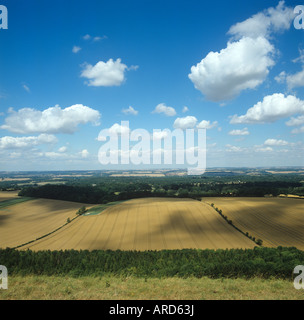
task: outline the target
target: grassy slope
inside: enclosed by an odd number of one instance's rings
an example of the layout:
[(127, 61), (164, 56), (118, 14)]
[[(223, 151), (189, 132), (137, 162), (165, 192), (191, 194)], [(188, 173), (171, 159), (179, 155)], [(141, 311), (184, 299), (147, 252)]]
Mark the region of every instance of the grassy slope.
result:
[(121, 277), (109, 275), (101, 277), (87, 277), (73, 278), (69, 277), (43, 276), (8, 276), (8, 290), (0, 290), (0, 300), (42, 300), (46, 299), (51, 300), (137, 300), (245, 300), (304, 300), (304, 290), (296, 290), (293, 286), (293, 282), (289, 280), (275, 279), (266, 279), (255, 278), (247, 280), (241, 278), (235, 279), (212, 279), (205, 277), (200, 279), (194, 278), (164, 278), (160, 279), (127, 277)]

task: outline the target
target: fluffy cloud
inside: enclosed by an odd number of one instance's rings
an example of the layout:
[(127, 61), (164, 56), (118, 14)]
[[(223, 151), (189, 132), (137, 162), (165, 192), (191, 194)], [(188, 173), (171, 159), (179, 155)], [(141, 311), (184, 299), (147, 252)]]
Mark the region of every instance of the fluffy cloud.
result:
[(197, 119), (193, 116), (188, 116), (181, 118), (177, 118), (174, 122), (173, 127), (177, 129), (181, 129), (183, 130), (192, 128), (196, 125), (197, 121)]
[(256, 14), (244, 21), (236, 24), (231, 27), (227, 33), (237, 38), (246, 37), (256, 38), (260, 36), (268, 37), (274, 32), (280, 32), (289, 29), (293, 20), (295, 16), (292, 7), (286, 7), (284, 1), (280, 1), (276, 8), (271, 7), (263, 11)]
[(202, 129), (211, 129), (217, 126), (218, 124), (217, 120), (216, 122), (215, 120), (212, 124), (208, 119), (208, 121), (206, 120), (202, 120), (197, 126), (197, 128)]
[(0, 138), (0, 149), (24, 149), (31, 148), (38, 145), (45, 144), (53, 144), (57, 142), (57, 138), (54, 135), (42, 134), (38, 136), (18, 137), (5, 136)]
[(169, 106), (167, 106), (163, 103), (161, 103), (157, 105), (154, 110), (153, 113), (163, 113), (167, 116), (175, 116), (176, 114), (176, 112), (174, 108)]
[(286, 72), (284, 71), (282, 71), (279, 75), (275, 77), (275, 80), (279, 83), (284, 83), (286, 79)]
[(86, 158), (90, 155), (89, 154), (88, 150), (85, 149), (80, 152), (82, 158)]
[(249, 132), (247, 128), (242, 128), (244, 129), (239, 129), (231, 130), (229, 133), (229, 135), (241, 135), (241, 136), (245, 135), (249, 135)]
[(274, 93), (276, 94), (266, 96), (259, 102), (249, 109), (248, 109), (246, 114), (240, 116), (236, 115), (232, 116), (230, 123), (232, 124), (243, 123), (269, 123), (274, 122), (282, 118), (288, 117), (294, 114), (299, 113), (304, 113), (304, 101), (297, 98), (295, 96), (289, 95), (286, 97), (280, 93)]
[(284, 1), (280, 1), (276, 8), (272, 7), (257, 14), (244, 21), (231, 26), (228, 33), (233, 38), (228, 42), (227, 47), (218, 52), (209, 52), (205, 58), (195, 66), (191, 66), (191, 72), (188, 76), (198, 90), (209, 100), (217, 102), (231, 100), (240, 94), (243, 90), (256, 88), (259, 85), (264, 82), (269, 72), (269, 70), (274, 64), (273, 56), (275, 52), (275, 48), (269, 41), (273, 32), (280, 32), (289, 29), (294, 17), (293, 9), (285, 6)]
[(10, 110), (10, 115), (5, 120), (5, 124), (0, 127), (1, 129), (5, 129), (15, 133), (27, 134), (28, 133), (72, 133), (76, 131), (78, 125), (89, 123), (98, 124), (100, 117), (100, 113), (96, 110), (90, 108), (81, 104), (78, 104), (62, 109), (58, 106), (52, 107), (41, 111), (30, 108), (24, 108), (17, 111)]
[(101, 130), (97, 138), (98, 141), (105, 141), (107, 140), (107, 136), (110, 136), (115, 137), (119, 135), (129, 135), (131, 131), (128, 125), (121, 125), (117, 123), (115, 123), (109, 128)]
[(286, 76), (286, 80), (289, 91), (290, 90), (297, 87), (303, 87), (304, 85), (304, 68), (303, 70), (299, 72), (292, 75), (290, 75)]
[(137, 109), (136, 111), (132, 106), (130, 106), (126, 109), (124, 109), (121, 111), (125, 114), (137, 115), (138, 113)]
[(202, 92), (208, 100), (215, 101), (219, 101), (230, 100), (240, 94), (240, 92), (246, 89), (254, 89), (264, 81), (269, 72), (269, 68), (275, 64), (271, 57), (274, 52), (274, 48), (267, 39), (260, 37), (254, 39), (245, 37), (236, 42), (229, 42), (226, 48), (218, 52), (211, 52), (195, 66), (191, 66), (191, 72), (188, 76), (194, 84), (195, 88)]
[(184, 106), (182, 110), (183, 113), (185, 113), (189, 111), (188, 107), (186, 106)]
[(287, 127), (288, 126), (298, 126), (304, 124), (304, 115), (300, 115), (302, 116), (298, 116), (297, 118), (292, 117), (289, 121), (286, 122)]
[(272, 139), (267, 139), (264, 143), (264, 145), (269, 146), (285, 146), (289, 144), (288, 142), (284, 140)]
[(89, 64), (85, 64), (80, 76), (89, 79), (88, 86), (97, 86), (95, 87), (104, 86), (120, 86), (124, 82), (125, 78), (125, 72), (127, 68), (126, 64), (121, 63), (121, 59), (118, 58), (115, 62), (113, 59), (109, 59), (107, 62), (99, 61), (93, 66)]

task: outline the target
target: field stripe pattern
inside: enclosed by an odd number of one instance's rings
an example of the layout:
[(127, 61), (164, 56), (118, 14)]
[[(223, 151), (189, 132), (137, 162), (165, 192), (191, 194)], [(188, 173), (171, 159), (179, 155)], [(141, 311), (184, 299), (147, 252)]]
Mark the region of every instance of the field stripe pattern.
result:
[(66, 249), (85, 250), (104, 249), (119, 250), (137, 250), (141, 251), (148, 250), (176, 249), (191, 248), (209, 249), (228, 248), (253, 248), (256, 244), (236, 230), (222, 218), (207, 204), (190, 199), (146, 198), (131, 200), (109, 207), (98, 215), (83, 216), (64, 227), (54, 234), (22, 248), (34, 250), (62, 250)]

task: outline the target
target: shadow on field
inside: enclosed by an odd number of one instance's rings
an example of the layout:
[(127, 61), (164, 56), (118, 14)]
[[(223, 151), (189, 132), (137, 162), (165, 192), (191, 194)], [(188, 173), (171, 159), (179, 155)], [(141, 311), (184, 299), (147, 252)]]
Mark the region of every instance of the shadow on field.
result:
[[(204, 200), (209, 203), (214, 203), (214, 206), (222, 210), (223, 215), (226, 215), (233, 223), (235, 225), (243, 231), (263, 240), (264, 245), (280, 246), (295, 246), (302, 250), (304, 249), (304, 237), (303, 233), (304, 227), (304, 215), (300, 213), (304, 212), (304, 201), (302, 202), (298, 199), (273, 198), (268, 200), (264, 198), (244, 198), (240, 199), (235, 199), (234, 208), (229, 208), (229, 206), (233, 200), (227, 200), (227, 208), (221, 199), (218, 204), (215, 198), (213, 201), (212, 199)], [(235, 211), (234, 211), (236, 207), (240, 207)]]

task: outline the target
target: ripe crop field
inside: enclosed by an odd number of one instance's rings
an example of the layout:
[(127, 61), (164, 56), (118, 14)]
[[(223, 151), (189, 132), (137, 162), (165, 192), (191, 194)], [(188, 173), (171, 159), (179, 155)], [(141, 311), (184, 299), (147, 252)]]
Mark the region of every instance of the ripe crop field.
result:
[(0, 191), (0, 203), (1, 201), (10, 200), (18, 197), (18, 192), (14, 191), (10, 192), (6, 191)]
[[(151, 198), (145, 198), (126, 201), (110, 207), (96, 215), (84, 215), (52, 234), (42, 239), (21, 248), (22, 250), (30, 249), (35, 251), (40, 250), (82, 249), (92, 250), (96, 249), (127, 250), (150, 250), (196, 248), (206, 249), (231, 248), (253, 248), (255, 243), (243, 235), (225, 221), (215, 210), (205, 203), (189, 199)], [(39, 214), (36, 218), (38, 224)]]
[(12, 204), (0, 207), (0, 248), (13, 247), (35, 239), (48, 233), (66, 223), (67, 218), (74, 218), (78, 209), (80, 208), (82, 204), (73, 202), (44, 199), (37, 199), (15, 204), (14, 201), (21, 201), (23, 198), (7, 198), (4, 200), (6, 194), (2, 193), (1, 196), (2, 203), (12, 202)]
[(282, 246), (293, 246), (304, 251), (304, 200), (288, 198), (227, 198), (217, 197), (215, 198), (205, 198), (201, 200), (209, 204), (214, 203), (214, 207), (222, 210), (222, 213), (232, 220), (233, 224), (244, 232), (246, 232), (255, 237), (263, 240), (263, 246), (273, 247)]

